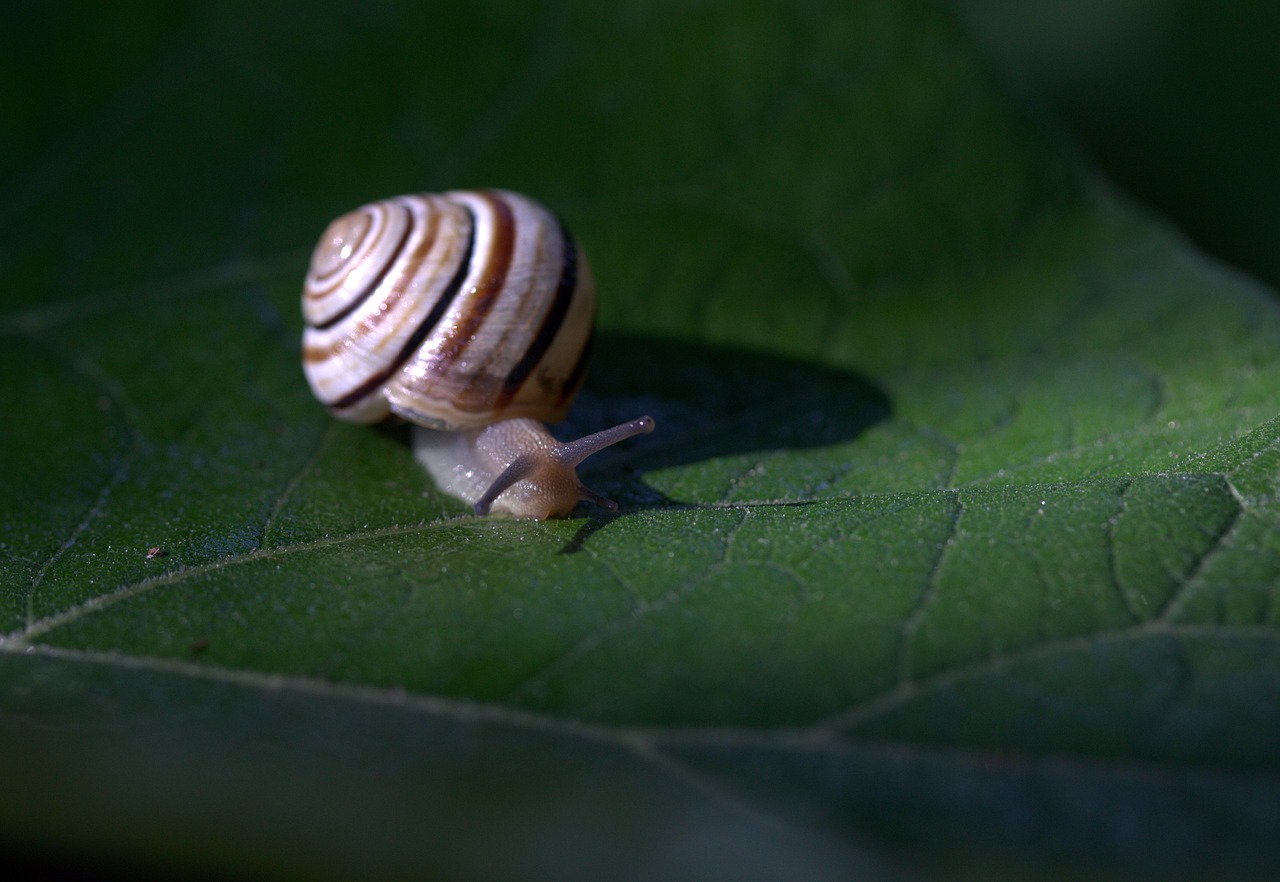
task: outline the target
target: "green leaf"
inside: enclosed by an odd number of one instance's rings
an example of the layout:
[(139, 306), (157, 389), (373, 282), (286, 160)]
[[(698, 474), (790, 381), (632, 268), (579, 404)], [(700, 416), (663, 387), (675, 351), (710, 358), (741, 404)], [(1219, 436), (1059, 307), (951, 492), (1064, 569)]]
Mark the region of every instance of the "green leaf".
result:
[[(1280, 869), (1280, 609), (1280, 304), (1099, 184), (1014, 110), (961, 30), (932, 2), (737, 4), (582, 2), (358, 7), (287, 3), (75, 13), (19, 7), (5, 25), (25, 39), (1, 55), (0, 405), (0, 788), (0, 840), (28, 860), (170, 875), (573, 879), (1014, 877), (1219, 878)], [(490, 185), (524, 190), (558, 209), (588, 249), (602, 293), (593, 371), (562, 436), (651, 412), (658, 432), (593, 460), (586, 477), (623, 509), (541, 524), (477, 518), (429, 485), (401, 430), (336, 424), (311, 398), (300, 374), (298, 293), (310, 243), (333, 215), (397, 192)]]

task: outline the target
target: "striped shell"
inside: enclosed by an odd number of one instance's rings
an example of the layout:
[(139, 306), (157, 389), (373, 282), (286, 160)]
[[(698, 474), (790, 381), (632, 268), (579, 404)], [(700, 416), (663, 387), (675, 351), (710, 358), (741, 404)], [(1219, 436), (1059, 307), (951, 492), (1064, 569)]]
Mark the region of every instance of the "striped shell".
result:
[(582, 381), (595, 313), (594, 283), (586, 261), (558, 217), (531, 199), (511, 192), (484, 190), (402, 196), (368, 204), (335, 220), (325, 231), (313, 253), (303, 295), (303, 366), (313, 392), (339, 419), (372, 423), (393, 414), (420, 425), (449, 430), (475, 427), (522, 416), (555, 423), (564, 417)]

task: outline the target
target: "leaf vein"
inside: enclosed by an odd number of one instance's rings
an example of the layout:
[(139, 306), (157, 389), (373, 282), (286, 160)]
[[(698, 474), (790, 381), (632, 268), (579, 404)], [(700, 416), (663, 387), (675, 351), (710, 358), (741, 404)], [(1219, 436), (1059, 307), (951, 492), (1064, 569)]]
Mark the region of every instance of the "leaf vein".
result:
[[(1213, 542), (1192, 561), (1186, 572), (1176, 574), (1177, 587), (1157, 612), (1155, 618), (1164, 621), (1173, 621), (1194, 592), (1194, 588), (1205, 570), (1219, 552), (1228, 547), (1234, 534), (1244, 515), (1246, 509), (1238, 492), (1233, 492), (1231, 496), (1235, 505), (1232, 514), (1221, 526), (1213, 537)], [(1222, 479), (1229, 488), (1234, 489), (1228, 477), (1222, 474)]]

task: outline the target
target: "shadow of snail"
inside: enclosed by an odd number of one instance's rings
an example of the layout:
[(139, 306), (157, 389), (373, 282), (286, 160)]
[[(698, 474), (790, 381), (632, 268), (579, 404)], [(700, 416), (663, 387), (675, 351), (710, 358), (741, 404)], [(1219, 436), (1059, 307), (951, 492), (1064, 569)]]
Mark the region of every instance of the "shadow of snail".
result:
[(652, 436), (601, 453), (586, 470), (605, 492), (622, 503), (620, 512), (580, 508), (589, 518), (565, 552), (575, 551), (591, 533), (631, 511), (656, 507), (696, 507), (696, 503), (670, 498), (645, 483), (644, 473), (727, 457), (791, 450), (814, 449), (849, 442), (891, 415), (891, 403), (884, 392), (858, 375), (788, 358), (732, 347), (690, 343), (647, 336), (599, 333), (590, 375), (569, 417), (555, 431), (566, 438), (633, 413), (650, 413), (659, 428)]

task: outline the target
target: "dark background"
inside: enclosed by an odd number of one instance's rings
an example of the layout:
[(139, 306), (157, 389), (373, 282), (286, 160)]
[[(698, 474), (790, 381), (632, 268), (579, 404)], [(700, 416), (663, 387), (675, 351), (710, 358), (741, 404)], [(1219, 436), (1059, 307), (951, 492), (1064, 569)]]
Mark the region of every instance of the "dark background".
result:
[(955, 0), (955, 7), (1024, 105), (1048, 124), (1059, 129), (1113, 184), (1167, 217), (1210, 252), (1280, 289), (1280, 60), (1280, 5), (1270, 0), (1042, 0)]

